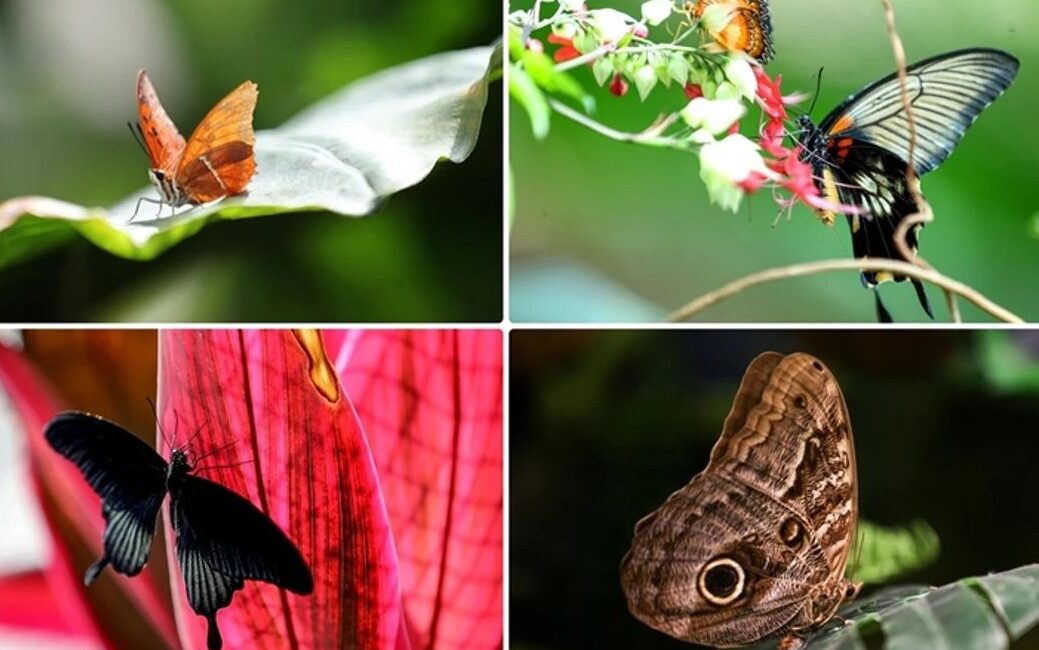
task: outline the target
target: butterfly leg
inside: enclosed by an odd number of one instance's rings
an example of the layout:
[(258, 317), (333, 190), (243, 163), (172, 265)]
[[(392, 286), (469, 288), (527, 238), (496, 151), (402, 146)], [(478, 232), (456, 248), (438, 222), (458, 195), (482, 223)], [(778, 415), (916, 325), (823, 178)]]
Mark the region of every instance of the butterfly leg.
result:
[(139, 211), (141, 203), (145, 200), (145, 197), (140, 197), (137, 202), (133, 213), (127, 223), (131, 223), (136, 217)]
[(794, 633), (790, 633), (780, 639), (776, 646), (777, 650), (795, 650), (802, 647), (805, 641), (804, 637)]
[(85, 586), (90, 586), (93, 582), (109, 563), (109, 559), (107, 553), (103, 553), (99, 559), (88, 568), (84, 576), (84, 582)]
[(166, 203), (160, 199), (154, 199), (147, 197), (140, 197), (137, 202), (133, 213), (130, 218), (126, 223), (128, 224), (133, 222), (137, 215), (143, 202), (158, 204), (159, 210), (157, 217), (161, 215), (162, 206)]

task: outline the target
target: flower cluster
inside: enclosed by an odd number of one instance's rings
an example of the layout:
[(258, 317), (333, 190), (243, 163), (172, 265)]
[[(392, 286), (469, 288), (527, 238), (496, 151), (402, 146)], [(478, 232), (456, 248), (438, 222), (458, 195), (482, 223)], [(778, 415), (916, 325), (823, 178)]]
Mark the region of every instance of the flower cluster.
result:
[[(547, 43), (556, 46), (551, 56), (560, 69), (589, 65), (596, 82), (617, 97), (626, 95), (633, 85), (643, 101), (655, 87), (680, 87), (689, 103), (677, 113), (686, 128), (672, 136), (675, 148), (698, 150), (701, 176), (712, 201), (729, 210), (737, 210), (744, 196), (770, 186), (778, 206), (787, 210), (799, 201), (818, 211), (856, 213), (855, 207), (836, 204), (821, 196), (809, 165), (801, 159), (802, 148), (784, 146), (789, 118), (787, 107), (803, 98), (781, 95), (781, 77), (770, 78), (761, 65), (745, 53), (734, 51), (721, 39), (735, 15), (728, 3), (712, 3), (696, 15), (691, 3), (676, 3), (671, 0), (650, 0), (641, 4), (641, 17), (631, 16), (611, 8), (589, 9), (583, 0), (558, 0), (556, 15), (541, 25), (550, 27)], [(649, 39), (649, 28), (661, 25), (674, 16), (682, 20), (667, 31), (675, 35), (664, 43)], [(741, 123), (754, 104), (760, 109), (760, 128), (750, 137), (741, 133)], [(513, 24), (529, 24), (527, 11), (513, 14)], [(682, 42), (696, 33), (704, 43), (695, 47)], [(544, 46), (532, 36), (525, 46), (539, 51)]]

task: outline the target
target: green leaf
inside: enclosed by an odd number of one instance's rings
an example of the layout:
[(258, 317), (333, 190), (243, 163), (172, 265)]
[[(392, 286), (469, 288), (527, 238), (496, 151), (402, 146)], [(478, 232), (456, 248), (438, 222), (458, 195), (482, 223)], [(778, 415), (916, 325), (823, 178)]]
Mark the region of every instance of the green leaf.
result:
[(561, 95), (575, 100), (583, 106), (586, 112), (592, 112), (594, 108), (594, 100), (584, 89), (576, 79), (566, 72), (558, 70), (553, 60), (543, 53), (528, 50), (523, 52), (521, 61), (524, 68), (530, 77), (536, 84), (549, 93)]
[(534, 135), (537, 139), (543, 139), (548, 135), (550, 127), (550, 118), (551, 110), (547, 100), (541, 90), (520, 65), (512, 63), (509, 80), (509, 92), (511, 97), (524, 107), (529, 117)]
[(940, 547), (938, 535), (930, 525), (922, 521), (916, 521), (905, 527), (884, 527), (868, 521), (859, 520), (856, 542), (849, 556), (849, 578), (854, 581), (872, 584), (884, 582), (931, 564), (938, 558)]
[(598, 85), (602, 86), (612, 77), (615, 71), (615, 66), (610, 56), (604, 56), (594, 60), (592, 67), (593, 75)]
[(1001, 391), (1010, 393), (1019, 392), (1033, 392), (1039, 390), (1039, 357), (1029, 349), (1029, 343), (1034, 347), (1034, 338), (1026, 332), (1020, 333), (1009, 331), (987, 331), (981, 333), (980, 357), (982, 370), (989, 384)]
[(153, 204), (142, 203), (139, 215), (129, 222), (140, 197), (156, 198), (155, 189), (142, 190), (108, 209), (87, 207), (43, 197), (18, 197), (0, 205), (0, 266), (38, 254), (76, 232), (114, 255), (141, 260), (149, 259), (197, 232), (210, 222), (301, 211), (324, 210), (357, 217), (374, 211), (383, 199), (424, 179), (439, 160), (464, 161), (475, 147), (486, 102), (488, 79), (501, 65), (501, 43), (435, 55), (386, 70), (356, 82), (309, 108), (277, 129), (258, 132), (255, 150), (258, 171), (247, 189), (249, 194), (179, 211), (176, 215), (158, 216)]
[(580, 31), (573, 37), (572, 42), (575, 48), (576, 49), (583, 54), (593, 51), (598, 48), (598, 41), (594, 35), (586, 31)]
[(640, 98), (643, 102), (658, 82), (658, 78), (656, 73), (652, 66), (647, 64), (636, 70), (633, 79), (637, 89)]
[[(838, 616), (808, 636), (801, 650), (825, 650), (871, 648), (894, 650), (925, 648), (981, 648), (992, 650), (1009, 647), (1011, 642), (1020, 638), (1039, 623), (1039, 563), (999, 573), (963, 579), (940, 588), (904, 586), (884, 590), (868, 598), (860, 599), (841, 608)], [(775, 641), (759, 647), (775, 648)]]
[(688, 64), (682, 56), (674, 55), (668, 59), (666, 68), (669, 75), (673, 80), (683, 87), (687, 84), (689, 77), (689, 68)]

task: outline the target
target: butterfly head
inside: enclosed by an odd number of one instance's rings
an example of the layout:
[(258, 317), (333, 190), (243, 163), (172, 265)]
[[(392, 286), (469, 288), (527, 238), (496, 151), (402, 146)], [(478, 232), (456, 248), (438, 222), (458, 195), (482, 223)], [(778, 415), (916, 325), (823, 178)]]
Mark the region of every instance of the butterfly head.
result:
[(795, 139), (805, 150), (812, 151), (819, 145), (820, 132), (817, 126), (814, 124), (809, 115), (805, 114), (798, 117), (795, 123), (796, 127), (794, 134)]
[(158, 169), (149, 169), (149, 179), (159, 192), (163, 202), (175, 208), (184, 205), (187, 201), (174, 181), (172, 175), (168, 174), (162, 170)]
[(173, 479), (184, 476), (191, 472), (192, 466), (188, 458), (188, 451), (183, 448), (173, 449), (170, 456), (167, 475), (167, 480)]

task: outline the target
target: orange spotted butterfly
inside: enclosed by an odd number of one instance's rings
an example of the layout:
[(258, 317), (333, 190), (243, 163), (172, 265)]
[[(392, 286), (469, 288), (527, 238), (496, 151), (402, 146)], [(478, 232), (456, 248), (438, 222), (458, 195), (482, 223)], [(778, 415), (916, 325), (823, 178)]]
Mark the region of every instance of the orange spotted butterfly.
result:
[(725, 20), (711, 30), (711, 34), (718, 46), (725, 51), (743, 52), (756, 59), (763, 64), (771, 60), (774, 55), (772, 40), (772, 28), (767, 0), (698, 0), (691, 7), (691, 13), (696, 19), (701, 19), (705, 11), (712, 5), (726, 4), (732, 6)]

